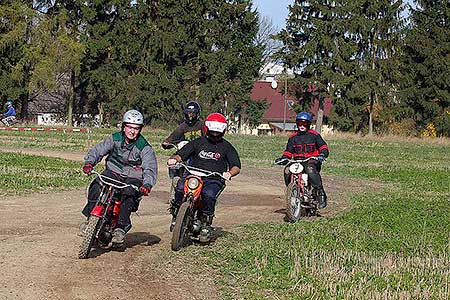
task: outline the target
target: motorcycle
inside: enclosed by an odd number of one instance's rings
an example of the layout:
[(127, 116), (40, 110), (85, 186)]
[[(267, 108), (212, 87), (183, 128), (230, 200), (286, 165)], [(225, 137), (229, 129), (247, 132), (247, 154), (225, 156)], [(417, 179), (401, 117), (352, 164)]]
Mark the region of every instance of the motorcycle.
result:
[(304, 167), (302, 163), (304, 163), (311, 159), (319, 159), (316, 157), (310, 157), (305, 159), (284, 159), (275, 163), (279, 165), (286, 165), (286, 168), (289, 168), (290, 176), (290, 182), (286, 188), (285, 194), (286, 210), (286, 219), (288, 222), (295, 223), (303, 217), (318, 216), (318, 201), (315, 192), (309, 182), (308, 174), (304, 173)]
[(120, 208), (122, 202), (118, 196), (121, 188), (131, 187), (137, 191), (139, 191), (138, 187), (131, 184), (127, 184), (101, 174), (95, 171), (90, 172), (96, 175), (100, 180), (102, 188), (96, 204), (91, 213), (86, 226), (83, 231), (83, 239), (78, 256), (80, 259), (84, 259), (88, 258), (90, 252), (96, 241), (101, 248), (110, 248), (112, 245), (111, 241), (114, 229), (117, 225)]
[(17, 118), (12, 116), (6, 117), (3, 116), (5, 115), (2, 115), (0, 121), (5, 125), (3, 126), (9, 127), (18, 124), (20, 122)]
[[(173, 168), (176, 169), (176, 173), (174, 175), (171, 179), (171, 183), (170, 187), (169, 196), (167, 203), (171, 203), (172, 199), (174, 199), (175, 195), (175, 191), (178, 183), (183, 174), (182, 170), (179, 168), (180, 169)], [(167, 149), (176, 148), (174, 149), (179, 150), (183, 147), (189, 142), (187, 141), (182, 141), (176, 144), (168, 143), (166, 147), (163, 149)]]
[[(204, 204), (202, 200), (201, 193), (203, 186), (203, 182), (202, 178), (212, 176), (217, 176), (227, 180), (220, 173), (207, 171), (202, 169), (189, 166), (183, 163), (179, 163), (174, 166), (181, 166), (186, 169), (189, 173), (184, 183), (184, 194), (181, 205), (178, 211), (174, 228), (173, 229), (171, 243), (171, 247), (173, 251), (178, 251), (192, 241), (197, 241), (201, 243), (208, 243), (210, 240), (210, 236), (205, 238), (200, 235), (201, 230), (205, 228), (206, 224), (202, 224), (199, 213)], [(220, 196), (221, 191), (219, 193)]]

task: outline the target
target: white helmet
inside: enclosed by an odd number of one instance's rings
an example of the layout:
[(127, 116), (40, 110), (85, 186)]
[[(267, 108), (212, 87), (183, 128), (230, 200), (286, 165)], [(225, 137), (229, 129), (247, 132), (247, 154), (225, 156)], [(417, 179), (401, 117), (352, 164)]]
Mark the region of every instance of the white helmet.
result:
[(138, 111), (136, 110), (130, 110), (126, 112), (123, 117), (123, 123), (126, 123), (139, 125), (143, 125), (144, 116)]

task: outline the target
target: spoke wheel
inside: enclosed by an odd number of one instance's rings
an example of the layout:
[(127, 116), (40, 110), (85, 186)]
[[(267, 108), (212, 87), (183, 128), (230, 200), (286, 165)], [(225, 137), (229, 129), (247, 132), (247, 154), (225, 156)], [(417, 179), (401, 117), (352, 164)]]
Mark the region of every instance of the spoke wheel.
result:
[(301, 217), (306, 215), (306, 210), (301, 207), (302, 192), (299, 187), (295, 185), (291, 182), (288, 186), (286, 190), (285, 198), (286, 204), (286, 215), (287, 221), (293, 223), (298, 221)]
[(89, 219), (88, 223), (84, 232), (83, 233), (83, 239), (79, 252), (78, 256), (80, 259), (84, 259), (88, 258), (90, 252), (95, 240), (95, 236), (97, 231), (97, 229), (100, 223), (100, 218), (96, 216), (90, 216)]
[(171, 247), (173, 251), (177, 251), (186, 245), (189, 240), (189, 236), (191, 223), (191, 210), (188, 202), (183, 202), (178, 212), (175, 225), (173, 231), (171, 243)]

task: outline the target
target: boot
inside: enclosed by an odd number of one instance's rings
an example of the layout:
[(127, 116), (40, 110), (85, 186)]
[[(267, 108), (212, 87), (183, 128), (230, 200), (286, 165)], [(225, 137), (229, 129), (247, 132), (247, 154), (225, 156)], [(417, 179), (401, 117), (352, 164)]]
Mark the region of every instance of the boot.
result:
[(201, 216), (202, 228), (199, 235), (199, 241), (203, 243), (208, 243), (211, 239), (212, 227), (213, 215), (203, 215)]
[(179, 208), (179, 204), (177, 203), (175, 199), (172, 199), (171, 203), (170, 204), (169, 211), (172, 216), (172, 219), (170, 225), (170, 229), (169, 227), (170, 232), (172, 232), (176, 222), (176, 219)]
[(323, 188), (320, 188), (318, 191), (317, 196), (318, 204), (318, 208), (321, 209), (325, 208), (327, 205), (327, 196)]
[(126, 233), (125, 230), (124, 230), (120, 228), (115, 228), (113, 232), (113, 236), (111, 242), (116, 245), (122, 245), (124, 242), (125, 237)]

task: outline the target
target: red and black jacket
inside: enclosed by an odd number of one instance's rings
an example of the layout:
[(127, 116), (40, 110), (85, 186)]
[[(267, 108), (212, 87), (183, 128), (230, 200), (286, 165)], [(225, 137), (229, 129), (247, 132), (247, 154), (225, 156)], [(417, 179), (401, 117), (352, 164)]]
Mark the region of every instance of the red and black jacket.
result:
[(325, 158), (329, 156), (328, 146), (319, 133), (311, 129), (305, 132), (298, 132), (291, 136), (288, 141), (285, 151), (283, 153), (283, 157), (294, 158), (298, 158), (302, 159), (314, 156), (318, 156), (320, 154), (324, 154)]

